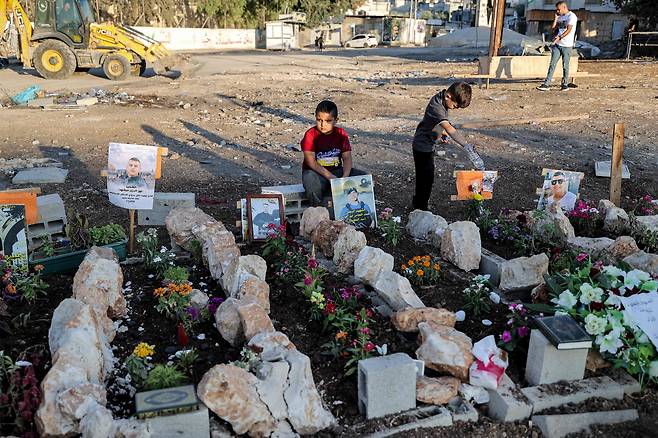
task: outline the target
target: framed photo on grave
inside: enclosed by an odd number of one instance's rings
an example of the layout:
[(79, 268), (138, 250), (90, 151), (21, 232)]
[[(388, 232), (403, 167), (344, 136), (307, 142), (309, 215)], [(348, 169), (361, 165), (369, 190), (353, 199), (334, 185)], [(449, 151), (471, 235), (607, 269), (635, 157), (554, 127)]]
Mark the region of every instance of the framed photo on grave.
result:
[(481, 196), (483, 200), (489, 200), (493, 198), (494, 183), (498, 178), (498, 171), (485, 171), (469, 170), (467, 171), (455, 171), (454, 176), (456, 180), (457, 195), (451, 197), (451, 200), (471, 200), (477, 195)]
[(2, 205), (0, 208), (0, 253), (6, 257), (17, 257), (12, 263), (16, 266), (26, 266), (28, 259), (28, 250), (26, 230), (25, 209), (25, 205)]
[(579, 189), (581, 182), (584, 177), (584, 173), (555, 169), (543, 169), (542, 174), (544, 177), (542, 188), (538, 189), (539, 198), (537, 210), (543, 210), (548, 206), (558, 201), (561, 208), (565, 212), (573, 210), (579, 197)]
[(358, 229), (371, 228), (376, 228), (377, 224), (377, 219), (372, 175), (362, 175), (343, 178), (338, 178), (330, 180), (332, 196), (332, 202), (335, 218), (353, 226)]
[(248, 228), (247, 232), (250, 241), (261, 241), (266, 240), (271, 231), (272, 226), (278, 227), (285, 223), (285, 206), (282, 194), (247, 194), (246, 205)]

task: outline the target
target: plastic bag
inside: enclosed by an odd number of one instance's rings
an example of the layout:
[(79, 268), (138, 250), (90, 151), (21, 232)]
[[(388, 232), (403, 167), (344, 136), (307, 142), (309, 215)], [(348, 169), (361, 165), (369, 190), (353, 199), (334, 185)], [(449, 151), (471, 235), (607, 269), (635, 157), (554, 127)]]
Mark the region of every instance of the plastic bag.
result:
[(508, 365), (507, 353), (497, 347), (494, 336), (491, 335), (475, 343), (472, 349), (472, 352), (476, 359), (470, 367), (470, 371), (469, 384), (494, 390), (496, 389)]

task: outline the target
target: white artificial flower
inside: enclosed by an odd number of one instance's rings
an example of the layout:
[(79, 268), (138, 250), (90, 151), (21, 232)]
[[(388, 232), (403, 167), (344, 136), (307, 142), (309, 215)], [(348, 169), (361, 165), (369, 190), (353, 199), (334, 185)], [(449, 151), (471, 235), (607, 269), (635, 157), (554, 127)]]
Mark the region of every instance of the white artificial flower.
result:
[(598, 317), (594, 314), (591, 313), (585, 317), (585, 329), (589, 334), (594, 336), (596, 335), (600, 335), (604, 333), (607, 325), (607, 319)]
[(605, 266), (602, 271), (605, 274), (612, 277), (620, 277), (625, 276), (626, 273), (622, 270), (614, 266), (608, 265), (610, 266)]
[(577, 298), (568, 290), (566, 290), (561, 293), (557, 299), (555, 298), (551, 300), (554, 303), (563, 308), (567, 310), (571, 310), (577, 303)]
[(570, 313), (561, 310), (557, 310), (554, 314), (556, 316), (568, 316), (569, 314)]
[(622, 304), (620, 299), (618, 295), (610, 294), (608, 298), (605, 302), (604, 304), (607, 306), (616, 307), (620, 307)]
[(594, 288), (590, 283), (584, 283), (580, 288), (581, 293), (580, 298), (581, 303), (587, 305), (593, 302), (600, 302), (602, 298), (603, 292), (602, 288)]
[(164, 246), (162, 246), (160, 250), (160, 253), (164, 253), (167, 252), (167, 248)]
[(610, 324), (612, 328), (612, 330), (619, 330), (617, 331), (622, 332), (626, 329), (622, 323), (621, 318), (616, 317), (611, 314), (607, 314), (607, 320)]
[(643, 282), (648, 281), (651, 279), (650, 275), (646, 272), (639, 270), (635, 269), (625, 274), (624, 280), (624, 288), (630, 290), (634, 289), (636, 287), (640, 286)]
[(658, 360), (654, 361), (652, 361), (649, 366), (649, 375), (652, 377), (658, 377)]
[(623, 310), (622, 312), (624, 325), (628, 327), (633, 330), (635, 330), (638, 328), (637, 323), (631, 314), (627, 310)]
[(395, 217), (393, 217), (393, 222), (397, 223), (401, 223), (401, 217), (399, 216)]
[(499, 304), (501, 300), (500, 296), (496, 293), (494, 292), (490, 292), (489, 297), (492, 302), (496, 304)]
[(156, 256), (153, 260), (154, 263), (158, 263), (162, 261), (162, 259), (158, 256)]
[(604, 335), (600, 335), (596, 337), (596, 342), (599, 346), (599, 351), (602, 353), (607, 352), (613, 355), (617, 353), (618, 349), (623, 346), (623, 342), (620, 338), (620, 332), (616, 330), (611, 330), (608, 334)]

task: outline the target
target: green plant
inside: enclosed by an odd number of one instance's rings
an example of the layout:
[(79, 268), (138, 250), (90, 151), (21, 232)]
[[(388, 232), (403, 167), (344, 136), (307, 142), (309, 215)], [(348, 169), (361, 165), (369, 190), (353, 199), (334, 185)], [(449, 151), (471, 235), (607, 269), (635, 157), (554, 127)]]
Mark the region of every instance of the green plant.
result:
[(92, 245), (97, 246), (102, 246), (121, 241), (126, 239), (126, 234), (124, 228), (120, 225), (111, 223), (101, 226), (91, 227), (89, 230)]
[(198, 266), (203, 266), (203, 248), (201, 242), (195, 239), (190, 241), (190, 249), (191, 257), (194, 263)]
[(35, 265), (33, 274), (29, 272), (26, 264), (20, 264), (20, 256), (4, 256), (0, 254), (0, 289), (3, 299), (7, 301), (16, 300), (20, 298), (24, 299), (30, 303), (34, 302), (39, 295), (44, 294), (48, 286), (41, 278), (41, 272), (43, 269), (43, 265)]
[(248, 371), (252, 371), (257, 363), (260, 361), (260, 355), (247, 346), (242, 348), (240, 355), (240, 359), (231, 363), (236, 366), (244, 369)]
[(326, 275), (326, 271), (321, 267), (315, 258), (312, 257), (308, 259), (307, 266), (303, 280), (295, 285), (309, 301), (312, 305), (311, 312), (312, 319), (317, 320), (321, 319), (325, 304), (325, 297), (323, 291), (323, 280)]
[(43, 236), (41, 239), (41, 244), (40, 248), (39, 248), (42, 254), (46, 257), (52, 257), (55, 253), (55, 249), (52, 241), (50, 236)]
[(507, 324), (506, 329), (502, 332), (498, 345), (506, 350), (510, 352), (514, 351), (518, 347), (525, 348), (528, 341), (530, 332), (530, 320), (528, 312), (525, 305), (513, 303), (508, 306), (510, 312), (507, 316)]
[(85, 249), (91, 246), (91, 238), (89, 228), (89, 223), (87, 217), (83, 214), (75, 212), (68, 218), (68, 222), (65, 228), (66, 234), (71, 243), (71, 246), (75, 249)]
[(130, 376), (132, 381), (137, 388), (142, 388), (148, 376), (149, 362), (150, 357), (155, 353), (154, 346), (143, 342), (140, 342), (134, 349), (132, 354), (128, 357), (124, 363), (124, 365)]
[(187, 282), (189, 278), (189, 272), (186, 267), (174, 266), (170, 266), (164, 271), (163, 276), (166, 282), (174, 283), (179, 285)]
[(186, 316), (186, 311), (190, 306), (190, 294), (192, 290), (192, 286), (188, 283), (181, 284), (171, 283), (165, 287), (161, 287), (154, 290), (154, 294), (158, 300), (158, 304), (156, 306), (156, 310), (161, 313), (165, 313), (168, 317), (183, 320)]
[(414, 256), (401, 266), (402, 274), (413, 284), (419, 286), (429, 286), (437, 284), (441, 274), (441, 267), (438, 259), (425, 254), (424, 256)]
[(192, 348), (188, 350), (177, 351), (176, 355), (178, 362), (178, 367), (190, 376), (192, 376), (194, 363), (199, 359), (199, 355), (196, 349)]
[(284, 224), (277, 226), (274, 224), (269, 224), (268, 227), (269, 230), (267, 239), (262, 248), (262, 257), (266, 259), (272, 259), (276, 260), (284, 257), (287, 252), (287, 240), (286, 225)]
[[(46, 295), (46, 291), (49, 285), (41, 278), (41, 268), (33, 274), (30, 274), (26, 272), (17, 274), (15, 277), (15, 283), (18, 293), (21, 294), (22, 298), (29, 303), (33, 303), (40, 295)], [(37, 265), (39, 268), (41, 265)]]
[(394, 247), (398, 245), (402, 234), (400, 224), (402, 219), (398, 216), (394, 218), (393, 211), (390, 207), (385, 207), (379, 216), (378, 226), (386, 240), (390, 245)]
[(464, 309), (472, 312), (475, 316), (479, 316), (484, 312), (488, 312), (491, 308), (491, 297), (492, 288), (489, 281), (490, 275), (478, 275), (470, 280), (469, 285), (463, 292), (465, 296), (465, 300)]
[(185, 384), (189, 381), (187, 376), (175, 366), (159, 364), (150, 370), (146, 379), (144, 386), (146, 390), (164, 389), (179, 386)]
[(140, 232), (136, 237), (137, 241), (140, 245), (142, 249), (141, 254), (146, 268), (154, 270), (159, 278), (161, 278), (166, 270), (174, 264), (175, 254), (164, 246), (159, 248), (157, 229), (153, 228), (149, 228), (146, 232)]

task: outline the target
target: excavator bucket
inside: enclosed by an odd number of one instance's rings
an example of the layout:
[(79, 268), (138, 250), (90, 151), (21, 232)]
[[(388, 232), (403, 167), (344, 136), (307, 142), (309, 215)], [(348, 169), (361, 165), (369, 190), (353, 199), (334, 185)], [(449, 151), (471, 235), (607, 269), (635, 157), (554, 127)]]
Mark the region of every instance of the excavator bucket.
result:
[(165, 75), (169, 72), (178, 73), (178, 77), (189, 77), (201, 67), (201, 64), (194, 63), (188, 55), (176, 54), (171, 54), (171, 55), (158, 59), (153, 62), (153, 68), (155, 73), (159, 75)]

